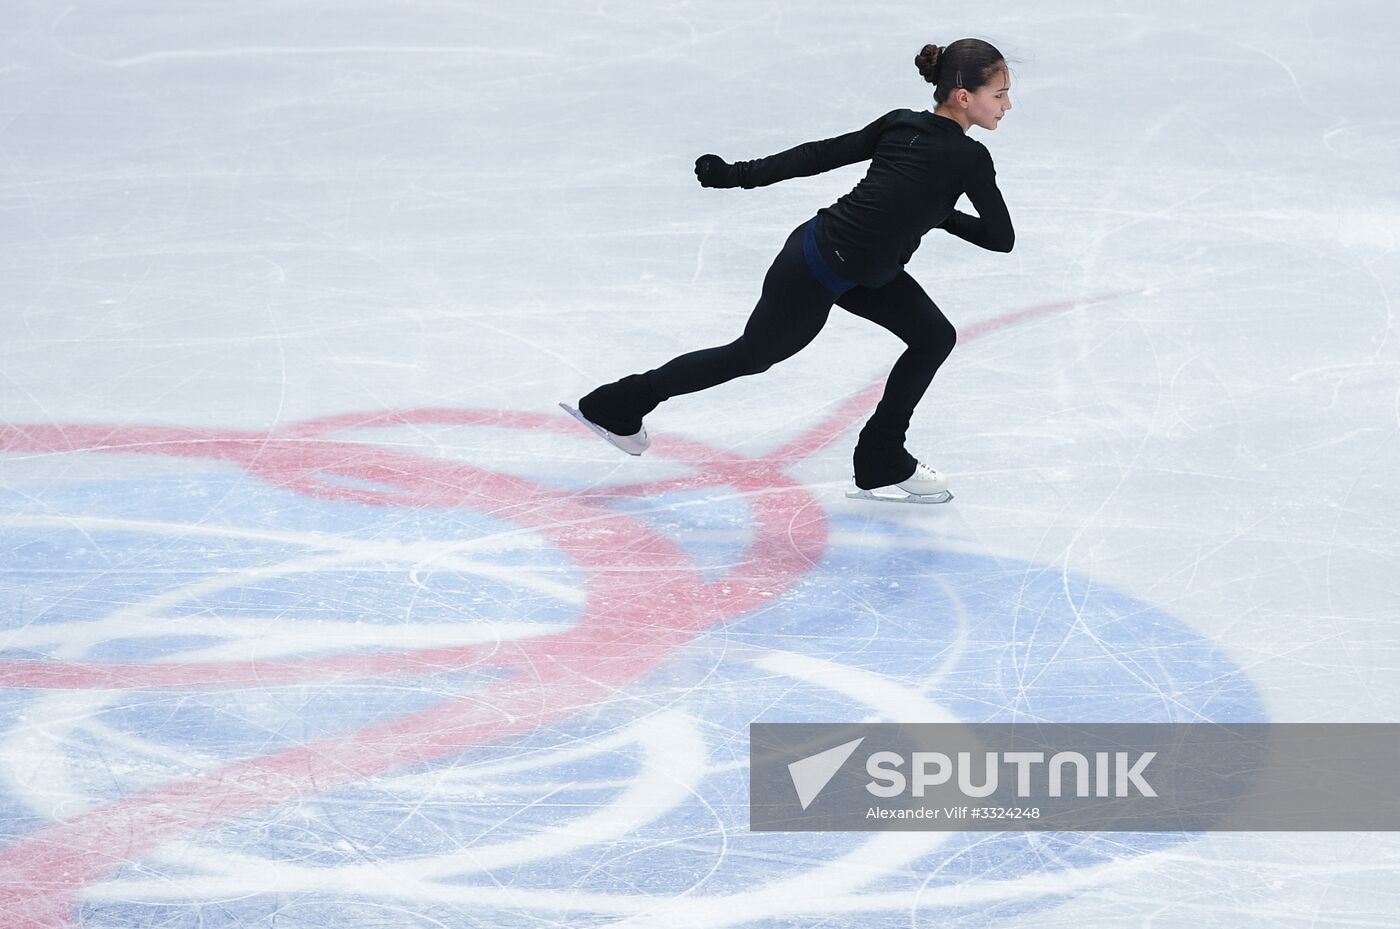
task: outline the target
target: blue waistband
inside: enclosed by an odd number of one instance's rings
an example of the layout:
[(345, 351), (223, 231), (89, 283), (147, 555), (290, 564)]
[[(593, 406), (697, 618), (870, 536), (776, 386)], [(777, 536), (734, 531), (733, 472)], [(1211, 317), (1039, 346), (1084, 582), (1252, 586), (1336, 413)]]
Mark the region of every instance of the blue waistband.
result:
[(827, 289), (839, 296), (846, 291), (856, 286), (854, 282), (850, 281), (831, 269), (818, 250), (815, 239), (815, 229), (817, 217), (814, 216), (804, 227), (803, 251), (807, 265), (819, 282)]

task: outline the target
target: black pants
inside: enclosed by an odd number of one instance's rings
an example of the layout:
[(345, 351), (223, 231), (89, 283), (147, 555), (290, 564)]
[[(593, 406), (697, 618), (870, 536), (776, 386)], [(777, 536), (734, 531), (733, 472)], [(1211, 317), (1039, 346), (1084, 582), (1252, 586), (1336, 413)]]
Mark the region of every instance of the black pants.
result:
[(915, 460), (903, 447), (913, 411), (956, 342), (956, 331), (933, 301), (906, 271), (878, 288), (855, 286), (839, 294), (820, 283), (803, 254), (803, 225), (793, 231), (766, 274), (759, 300), (739, 337), (728, 344), (685, 353), (655, 369), (598, 389), (580, 401), (580, 409), (592, 420), (623, 435), (640, 430), (640, 418), (665, 399), (709, 388), (737, 377), (759, 373), (800, 351), (814, 339), (826, 323), (833, 304), (878, 324), (898, 336), (907, 346), (890, 371), (880, 403), (861, 431), (853, 459), (857, 486), (872, 488), (904, 481), (914, 472)]

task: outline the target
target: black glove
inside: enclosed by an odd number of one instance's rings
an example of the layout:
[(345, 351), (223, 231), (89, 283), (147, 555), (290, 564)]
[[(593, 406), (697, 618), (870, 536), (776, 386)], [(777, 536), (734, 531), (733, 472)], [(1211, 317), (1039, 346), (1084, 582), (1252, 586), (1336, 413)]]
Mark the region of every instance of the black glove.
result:
[(701, 185), (705, 187), (716, 188), (730, 188), (738, 186), (738, 172), (736, 166), (727, 163), (717, 155), (711, 154), (706, 154), (699, 157), (695, 163), (695, 174)]

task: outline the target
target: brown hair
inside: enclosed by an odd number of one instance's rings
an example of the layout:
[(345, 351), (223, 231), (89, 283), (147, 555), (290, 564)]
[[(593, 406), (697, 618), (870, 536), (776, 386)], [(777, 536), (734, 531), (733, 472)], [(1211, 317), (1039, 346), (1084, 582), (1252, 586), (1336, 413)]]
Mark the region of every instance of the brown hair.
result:
[(979, 90), (995, 75), (1007, 69), (1006, 60), (994, 46), (980, 39), (962, 38), (945, 47), (933, 44), (925, 45), (915, 58), (915, 63), (925, 80), (937, 86), (934, 95), (936, 103), (943, 104), (955, 88), (966, 88), (970, 93)]

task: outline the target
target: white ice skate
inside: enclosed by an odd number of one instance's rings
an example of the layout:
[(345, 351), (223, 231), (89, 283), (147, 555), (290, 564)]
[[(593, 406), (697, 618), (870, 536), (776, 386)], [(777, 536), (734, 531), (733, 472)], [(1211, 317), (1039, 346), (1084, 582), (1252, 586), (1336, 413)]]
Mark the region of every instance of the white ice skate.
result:
[(651, 444), (644, 425), (639, 432), (631, 435), (619, 436), (590, 421), (577, 409), (566, 403), (560, 402), (559, 406), (597, 435), (624, 452), (633, 456), (640, 456)]
[(858, 488), (846, 494), (847, 498), (873, 500), (883, 502), (929, 504), (940, 504), (953, 500), (953, 495), (947, 488), (948, 480), (946, 475), (919, 462), (913, 475), (904, 481), (885, 487), (868, 490)]

